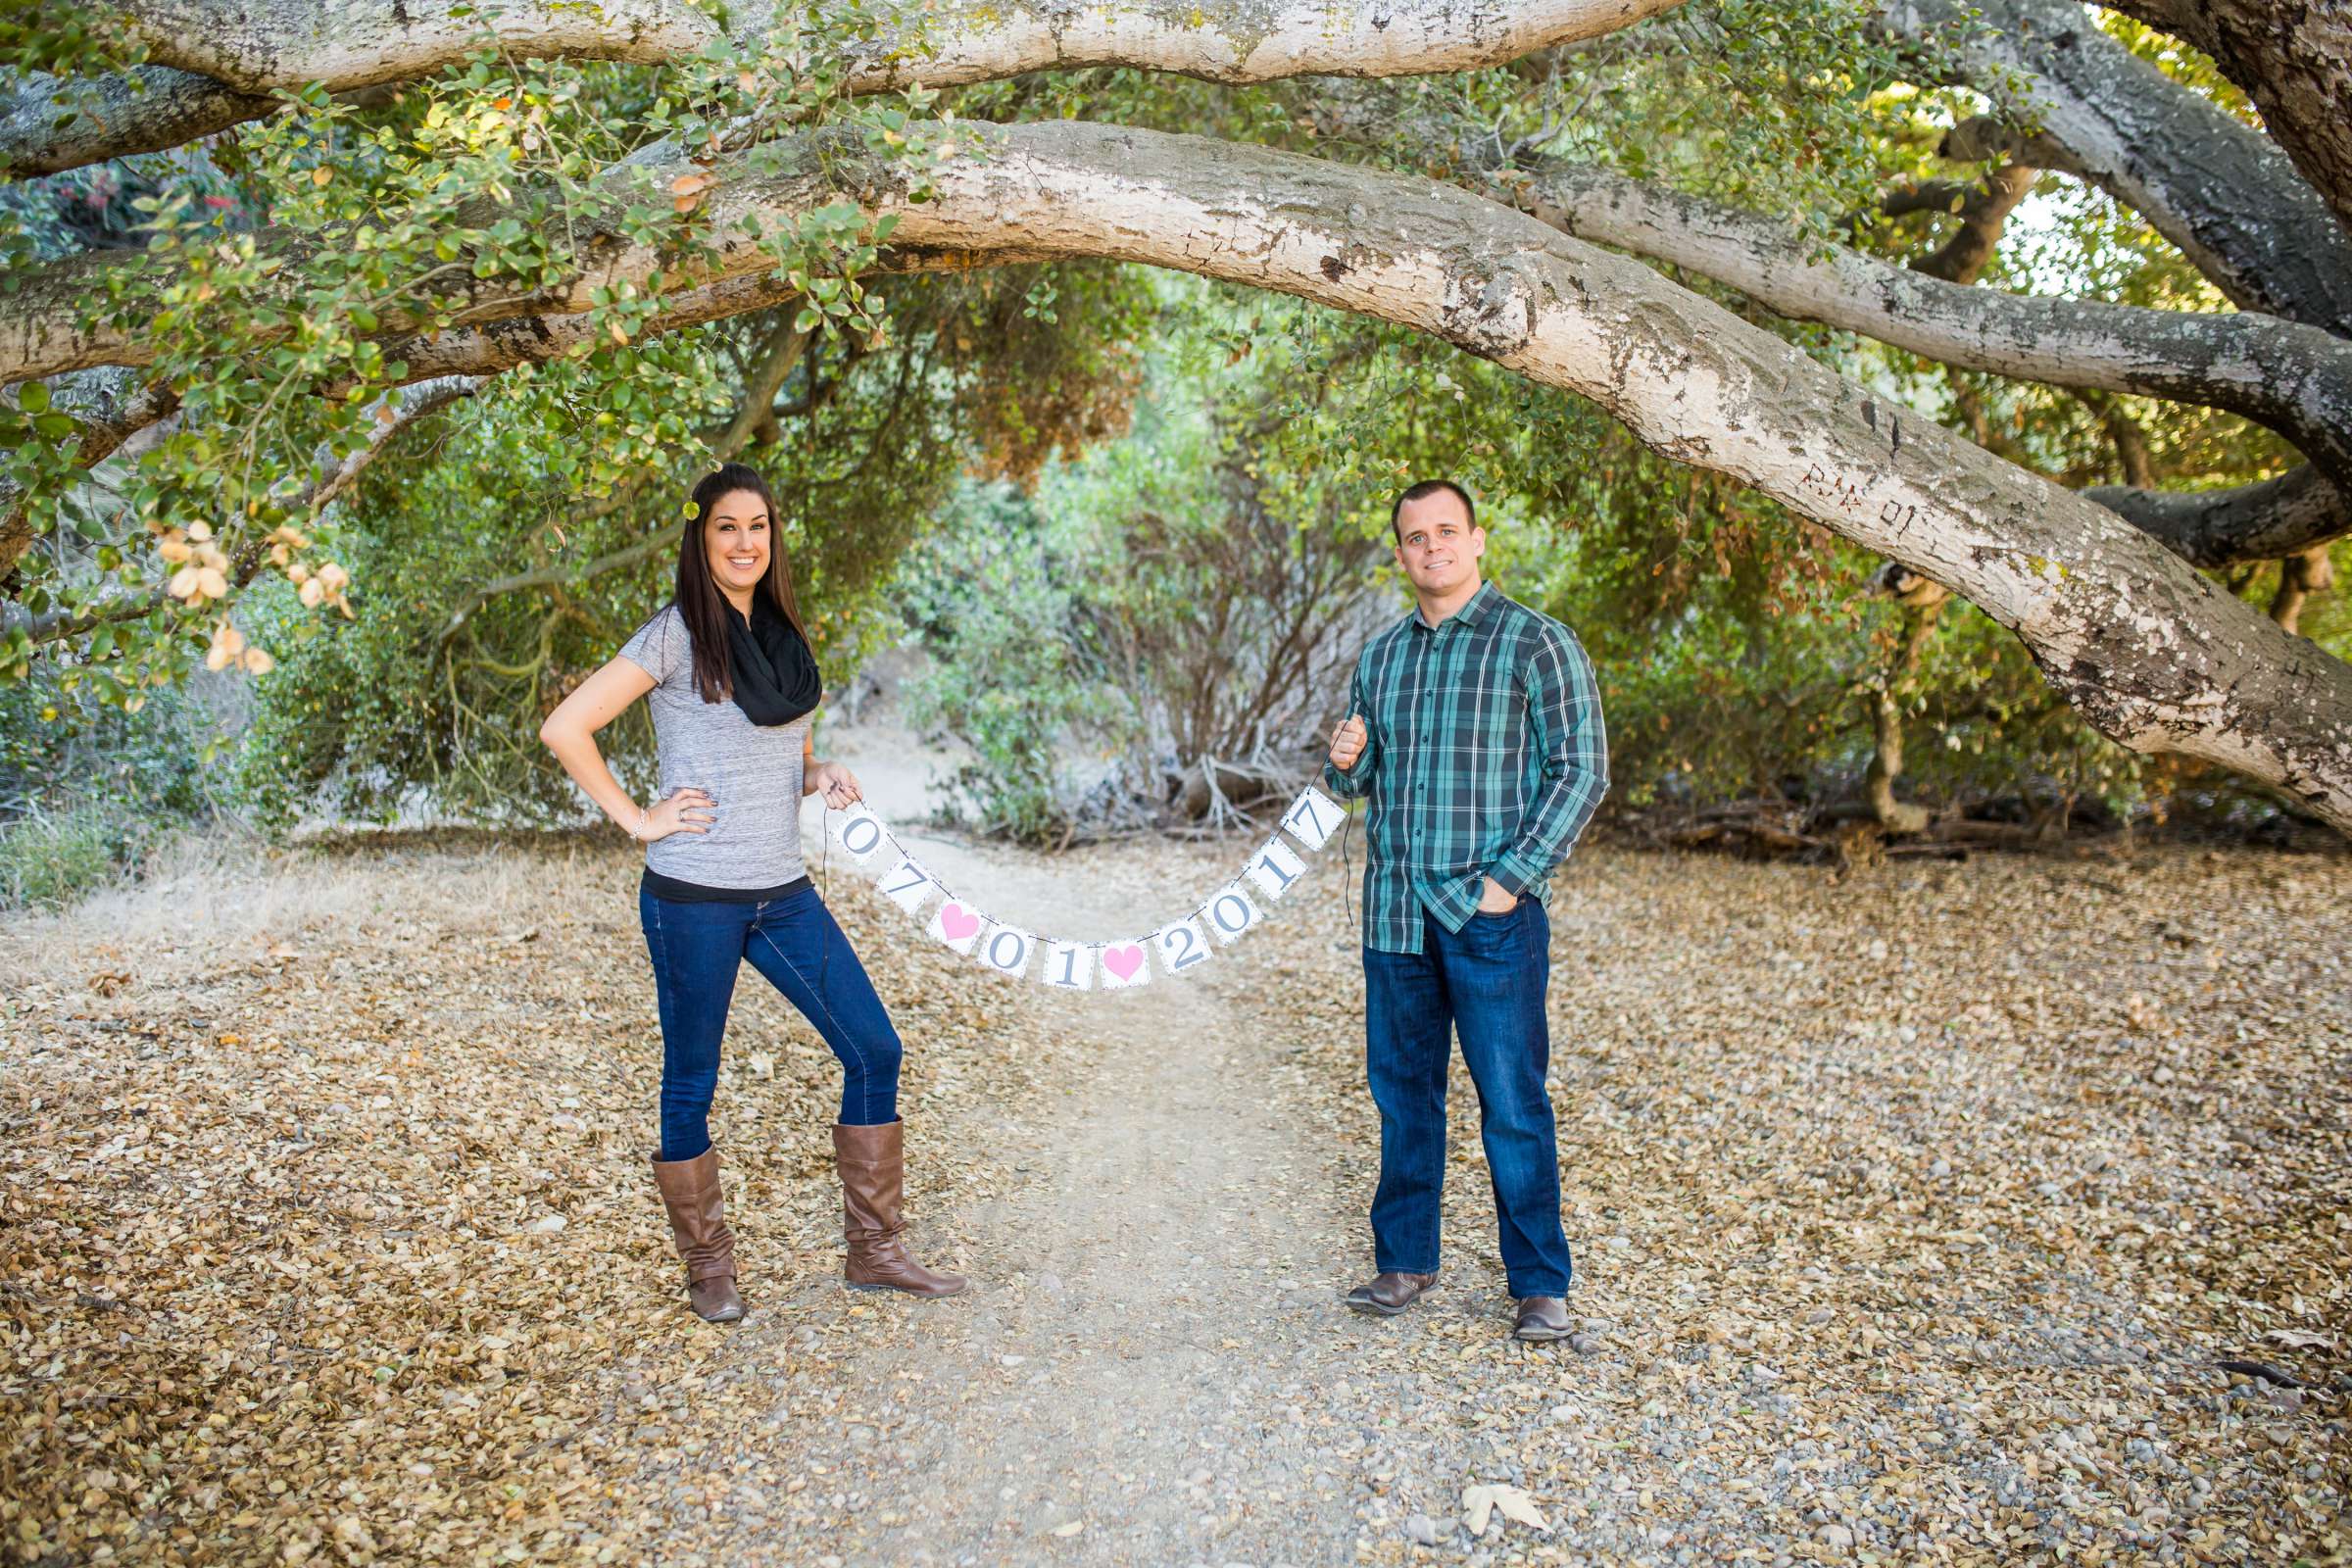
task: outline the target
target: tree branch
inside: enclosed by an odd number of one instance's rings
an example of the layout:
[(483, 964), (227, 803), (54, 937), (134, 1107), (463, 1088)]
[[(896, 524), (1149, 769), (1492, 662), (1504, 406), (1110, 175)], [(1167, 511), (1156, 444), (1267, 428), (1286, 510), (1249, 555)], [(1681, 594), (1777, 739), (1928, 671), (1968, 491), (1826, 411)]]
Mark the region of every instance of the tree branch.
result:
[(1936, 253), (1911, 263), (1912, 270), (1956, 285), (1975, 284), (1993, 258), (2009, 215), (2030, 191), (2041, 171), (2014, 162), (1995, 169), (1984, 185), (1970, 185), (1957, 208), (1958, 228)]
[(0, 173), (20, 177), (53, 173), (122, 157), (177, 146), (268, 115), (280, 106), (270, 97), (240, 92), (209, 78), (167, 68), (146, 66), (121, 75), (72, 80), (32, 73), (19, 79), (0, 105)]
[(2264, 127), (2347, 228), (2352, 228), (2352, 119), (2344, 111), (2352, 101), (2352, 8), (2342, 3), (2268, 0), (2115, 0), (2112, 8), (2188, 43), (2213, 59), (2225, 76), (2244, 91), (2261, 113)]
[(1912, 47), (1933, 78), (1962, 81), (1990, 98), (2020, 161), (2078, 173), (2142, 215), (2235, 304), (2352, 336), (2352, 236), (2274, 142), (2191, 90), (2174, 82), (2106, 34), (2074, 0), (1882, 0), (1876, 23), (1892, 40)]
[(2284, 558), (2352, 532), (2352, 502), (2307, 465), (2277, 478), (2219, 491), (2183, 492), (2108, 485), (2081, 490), (2082, 497), (2111, 510), (2196, 566), (2219, 567)]
[[(291, 0), (254, 6), (225, 0), (116, 0), (159, 64), (143, 96), (113, 79), (98, 86), (101, 119), (85, 115), (77, 134), (55, 134), (54, 81), (29, 82), (0, 113), (0, 165), (22, 172), (51, 172), (125, 153), (160, 148), (268, 113), (275, 103), (253, 94), (318, 81), (331, 91), (436, 74), (491, 43), (516, 58), (591, 58), (658, 63), (694, 54), (717, 35), (700, 12), (662, 0), (619, 0), (598, 7), (549, 1), (480, 9), (448, 0), (413, 0), (388, 12), (344, 0), (326, 19)], [(852, 93), (889, 91), (918, 81), (933, 88), (999, 79), (1038, 71), (1108, 66), (1170, 72), (1237, 85), (1312, 74), (1370, 76), (1446, 73), (1503, 64), (1544, 48), (1606, 34), (1680, 4), (1682, 0), (1526, 0), (1503, 6), (1463, 7), (1446, 0), (1390, 0), (1379, 8), (1348, 8), (1312, 0), (1203, 0), (1196, 6), (1166, 7), (1131, 0), (1080, 7), (1044, 0), (956, 0), (912, 26), (846, 44)], [(773, 6), (755, 2), (741, 17), (737, 37), (757, 39), (772, 22)]]
[(1955, 367), (2061, 386), (2159, 397), (2235, 412), (2280, 432), (2341, 487), (2352, 488), (2352, 344), (2321, 330), (2254, 314), (2195, 314), (2019, 295), (1944, 281), (1842, 247), (1825, 247), (1809, 258), (1805, 239), (1777, 221), (1594, 170), (1552, 165), (1522, 187), (1522, 206), (1560, 230), (1687, 268), (1741, 291), (1780, 315), (1838, 326)]

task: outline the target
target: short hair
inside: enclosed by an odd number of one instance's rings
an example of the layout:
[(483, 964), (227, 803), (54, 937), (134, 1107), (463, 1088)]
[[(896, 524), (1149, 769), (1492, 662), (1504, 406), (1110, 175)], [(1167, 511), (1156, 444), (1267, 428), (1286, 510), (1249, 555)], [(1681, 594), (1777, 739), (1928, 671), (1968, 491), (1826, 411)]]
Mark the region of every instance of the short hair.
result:
[(1473, 500), (1461, 485), (1446, 479), (1432, 479), (1415, 482), (1397, 496), (1392, 508), (1392, 533), (1400, 540), (1399, 519), (1402, 506), (1407, 503), (1420, 501), (1442, 493), (1450, 493), (1460, 502), (1470, 526), (1478, 527)]

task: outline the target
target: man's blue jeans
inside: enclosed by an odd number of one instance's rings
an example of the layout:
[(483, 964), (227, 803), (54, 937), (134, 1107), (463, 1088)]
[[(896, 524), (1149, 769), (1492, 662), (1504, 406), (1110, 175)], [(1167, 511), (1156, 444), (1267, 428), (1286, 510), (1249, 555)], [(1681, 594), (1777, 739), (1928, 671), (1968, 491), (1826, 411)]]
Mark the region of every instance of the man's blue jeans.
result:
[(1506, 914), (1473, 913), (1457, 935), (1425, 912), (1421, 955), (1363, 951), (1367, 990), (1367, 1077), (1382, 1122), (1380, 1176), (1371, 1210), (1378, 1270), (1434, 1275), (1439, 1265), (1442, 1185), (1446, 1159), (1446, 1083), (1454, 1032), (1481, 1101), (1482, 1133), (1498, 1219), (1500, 1250), (1513, 1298), (1566, 1296), (1573, 1266), (1561, 1222), (1554, 1116), (1545, 1086), (1549, 1048), (1544, 999), (1548, 976), (1548, 917), (1538, 900), (1526, 896)]
[(857, 1126), (897, 1120), (896, 1098), (903, 1052), (901, 1041), (858, 957), (813, 887), (765, 903), (677, 902), (640, 890), (640, 913), (655, 972), (664, 1054), (661, 1098), (661, 1160), (693, 1160), (709, 1149), (708, 1114), (715, 1089), (721, 1043), (739, 967), (747, 959), (811, 1022), (845, 1069), (839, 1120)]

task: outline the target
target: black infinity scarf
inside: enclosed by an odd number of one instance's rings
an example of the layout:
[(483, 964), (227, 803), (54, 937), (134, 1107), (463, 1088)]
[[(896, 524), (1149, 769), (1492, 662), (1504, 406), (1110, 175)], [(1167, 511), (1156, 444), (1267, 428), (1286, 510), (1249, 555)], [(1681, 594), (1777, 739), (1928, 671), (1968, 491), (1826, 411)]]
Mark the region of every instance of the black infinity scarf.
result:
[(822, 698), (822, 679), (816, 662), (805, 640), (763, 593), (755, 592), (750, 621), (730, 604), (725, 605), (733, 700), (755, 725), (768, 726), (786, 724), (811, 711)]

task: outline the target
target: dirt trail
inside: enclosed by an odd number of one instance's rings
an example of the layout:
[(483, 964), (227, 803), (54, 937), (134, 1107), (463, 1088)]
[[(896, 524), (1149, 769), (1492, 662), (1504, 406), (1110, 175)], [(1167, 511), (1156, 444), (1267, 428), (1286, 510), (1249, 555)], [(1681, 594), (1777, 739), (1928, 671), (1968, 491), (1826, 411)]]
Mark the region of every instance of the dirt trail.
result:
[[(1159, 975), (1140, 992), (1053, 998), (1095, 1041), (1093, 1071), (1042, 1104), (990, 1103), (977, 1123), (920, 1140), (937, 1159), (976, 1139), (1021, 1179), (998, 1198), (921, 1219), (935, 1253), (953, 1237), (975, 1278), (968, 1299), (931, 1303), (846, 1295), (833, 1280), (801, 1282), (788, 1311), (749, 1325), (731, 1361), (756, 1366), (768, 1340), (786, 1363), (780, 1408), (825, 1407), (829, 1391), (892, 1391), (893, 1417), (792, 1424), (814, 1490), (839, 1521), (804, 1535), (786, 1518), (697, 1519), (690, 1534), (747, 1561), (1004, 1562), (1050, 1551), (1055, 1561), (1161, 1563), (1287, 1553), (1314, 1562), (1349, 1554), (1356, 1519), (1313, 1473), (1312, 1450), (1264, 1437), (1304, 1420), (1313, 1396), (1297, 1362), (1313, 1342), (1355, 1330), (1337, 1298), (1361, 1250), (1305, 1130), (1281, 1042), (1247, 1024), (1250, 970), (1226, 960), (1176, 984)], [(916, 829), (910, 781), (882, 763), (858, 761), (870, 798), (919, 858), (997, 916), (1059, 935), (1112, 937), (1200, 891), (1175, 870), (1162, 886), (1073, 878), (1053, 861)], [(791, 1367), (794, 1345), (824, 1351), (815, 1387)], [(1328, 1513), (1327, 1527), (1300, 1532), (1298, 1507)], [(709, 1470), (734, 1467), (724, 1448), (698, 1461)]]

